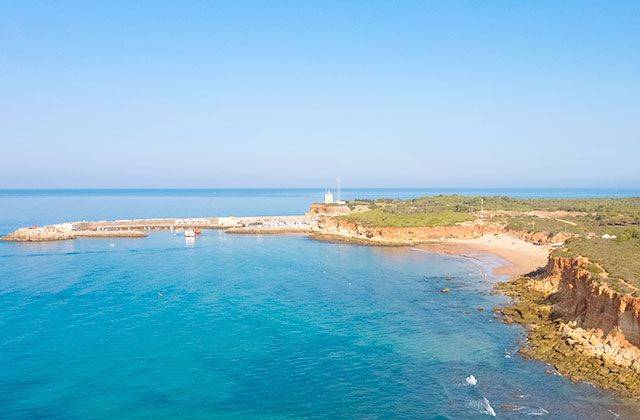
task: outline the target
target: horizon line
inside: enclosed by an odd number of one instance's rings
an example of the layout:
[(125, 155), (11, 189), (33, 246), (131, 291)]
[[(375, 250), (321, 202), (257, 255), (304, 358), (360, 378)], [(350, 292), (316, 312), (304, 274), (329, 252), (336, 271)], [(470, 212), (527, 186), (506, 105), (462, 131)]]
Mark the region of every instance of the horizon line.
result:
[[(335, 189), (335, 185), (329, 187), (323, 186), (293, 187), (280, 187), (276, 186), (274, 187), (0, 187), (0, 191), (25, 191), (46, 190), (44, 191), (83, 190), (151, 190), (318, 190)], [(429, 186), (409, 186), (369, 187), (365, 186), (345, 187), (341, 187), (341, 191), (350, 190), (387, 190), (391, 189), (406, 190), (481, 190), (485, 189), (506, 190), (530, 190), (534, 189), (557, 190), (569, 189), (576, 190), (603, 189), (628, 190), (640, 190), (640, 185), (636, 187), (596, 186), (561, 186), (557, 187), (541, 186), (522, 187), (518, 186), (450, 186), (437, 187)]]

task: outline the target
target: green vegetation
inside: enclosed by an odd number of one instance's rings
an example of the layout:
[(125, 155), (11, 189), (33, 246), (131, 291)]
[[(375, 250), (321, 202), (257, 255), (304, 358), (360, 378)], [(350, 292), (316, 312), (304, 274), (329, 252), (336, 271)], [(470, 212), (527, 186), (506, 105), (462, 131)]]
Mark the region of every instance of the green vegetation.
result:
[(619, 235), (617, 239), (618, 241), (623, 242), (629, 241), (635, 239), (640, 239), (640, 229), (636, 228), (627, 228), (629, 229), (624, 229)]
[(505, 226), (507, 230), (531, 232), (544, 232), (553, 235), (561, 232), (565, 232), (575, 234), (585, 234), (587, 231), (584, 224), (572, 217), (568, 217), (572, 223), (567, 223), (564, 219), (544, 218), (537, 216), (512, 214), (510, 215), (504, 215), (492, 216), (487, 219), (488, 222), (500, 224)]
[[(564, 248), (554, 251), (556, 255), (573, 256), (581, 255), (590, 259), (594, 264), (591, 268), (599, 281), (606, 281), (612, 288), (633, 294), (635, 287), (640, 288), (640, 197), (616, 198), (556, 199), (521, 199), (501, 196), (477, 197), (457, 195), (440, 195), (410, 200), (381, 199), (377, 200), (358, 200), (347, 203), (352, 207), (366, 205), (370, 210), (363, 212), (357, 212), (343, 218), (366, 226), (381, 227), (417, 227), (448, 226), (482, 218), (485, 224), (504, 226), (508, 230), (533, 234), (544, 233), (548, 239), (558, 234), (571, 237)], [(604, 234), (615, 235), (617, 239), (602, 239)]]
[(391, 208), (398, 212), (419, 213), (426, 213), (447, 210), (464, 213), (472, 213), (480, 211), (481, 205), (485, 211), (510, 211), (515, 212), (538, 211), (557, 211), (594, 213), (597, 219), (605, 223), (627, 223), (631, 220), (638, 224), (640, 223), (640, 197), (622, 198), (532, 199), (523, 199), (504, 196), (474, 196), (452, 195), (438, 195), (410, 200), (379, 199), (375, 200), (356, 200), (363, 203), (382, 205), (386, 208)]
[[(612, 288), (621, 292), (631, 293), (636, 289), (627, 287), (623, 281), (634, 287), (640, 288), (640, 237), (621, 239), (613, 240), (594, 237), (579, 236), (568, 240), (564, 249), (556, 251), (555, 255), (571, 257), (580, 255), (588, 258), (592, 262), (602, 267), (609, 274), (605, 280)], [(618, 233), (613, 230), (614, 234)]]
[[(624, 198), (552, 199), (521, 199), (502, 196), (481, 196), (439, 195), (409, 200), (379, 199), (375, 200), (355, 200), (347, 203), (352, 209), (357, 205), (367, 205), (371, 211), (349, 216), (352, 220), (373, 226), (428, 226), (453, 224), (474, 219), (482, 215), (487, 222), (501, 224), (512, 230), (552, 233), (565, 232), (582, 236), (590, 232), (600, 233), (612, 226), (629, 226), (640, 225), (640, 197)], [(539, 214), (558, 212), (554, 215)], [(434, 219), (439, 221), (432, 225)]]
[(601, 275), (603, 272), (603, 271), (599, 266), (599, 265), (594, 263), (590, 263), (586, 268), (587, 270), (593, 274), (597, 275)]
[(344, 218), (350, 221), (359, 223), (366, 226), (373, 226), (378, 227), (382, 226), (393, 227), (425, 227), (448, 226), (467, 221), (474, 220), (472, 215), (450, 211), (441, 211), (430, 213), (409, 213), (405, 214), (393, 213), (381, 208), (377, 208), (364, 212), (354, 213)]

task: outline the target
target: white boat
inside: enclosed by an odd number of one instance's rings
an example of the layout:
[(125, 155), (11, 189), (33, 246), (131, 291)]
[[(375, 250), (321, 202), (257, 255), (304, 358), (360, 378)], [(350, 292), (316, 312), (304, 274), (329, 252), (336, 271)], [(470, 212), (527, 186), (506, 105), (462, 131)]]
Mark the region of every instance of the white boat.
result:
[(184, 232), (184, 236), (187, 237), (195, 237), (196, 235), (196, 234), (195, 230), (191, 229), (185, 229)]

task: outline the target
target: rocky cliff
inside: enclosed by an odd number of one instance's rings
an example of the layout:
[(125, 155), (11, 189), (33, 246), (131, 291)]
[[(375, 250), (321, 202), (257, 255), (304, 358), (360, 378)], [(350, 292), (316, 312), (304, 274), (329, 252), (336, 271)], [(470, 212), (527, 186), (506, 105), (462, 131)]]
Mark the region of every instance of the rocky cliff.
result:
[(585, 257), (569, 258), (551, 256), (544, 272), (539, 279), (524, 277), (497, 285), (499, 289), (516, 299), (509, 308), (499, 308), (495, 310), (504, 315), (506, 322), (517, 322), (526, 326), (529, 331), (528, 337), (529, 345), (520, 351), (524, 354), (551, 363), (560, 373), (572, 379), (591, 382), (603, 387), (617, 390), (626, 395), (640, 396), (640, 337), (638, 333), (640, 324), (640, 299), (630, 295), (617, 292), (607, 285), (606, 279), (599, 279), (586, 269), (591, 264)]
[(352, 211), (346, 206), (331, 206), (313, 204), (310, 213), (321, 216), (313, 231), (318, 236), (325, 236), (346, 241), (367, 242), (378, 244), (399, 245), (407, 245), (426, 242), (439, 241), (450, 239), (474, 239), (486, 234), (494, 234), (505, 233), (532, 243), (543, 244), (562, 243), (570, 236), (564, 233), (550, 234), (551, 233), (507, 230), (504, 225), (484, 223), (480, 219), (473, 221), (451, 226), (419, 227), (370, 227), (338, 217), (331, 217), (342, 212)]
[(623, 294), (614, 290), (603, 280), (597, 280), (593, 274), (587, 270), (589, 262), (585, 257), (569, 258), (551, 256), (546, 268), (547, 276), (545, 280), (552, 289), (556, 291), (552, 296), (554, 312), (564, 318), (574, 320), (580, 327), (601, 329), (605, 336), (615, 330), (620, 332), (631, 343), (636, 346), (640, 346), (640, 299), (628, 294)]
[(318, 221), (317, 227), (313, 229), (315, 233), (345, 240), (354, 240), (360, 242), (369, 242), (379, 244), (404, 245), (449, 239), (473, 239), (488, 233), (499, 233), (504, 231), (503, 227), (473, 223), (451, 226), (421, 227), (371, 227), (339, 218), (323, 218)]

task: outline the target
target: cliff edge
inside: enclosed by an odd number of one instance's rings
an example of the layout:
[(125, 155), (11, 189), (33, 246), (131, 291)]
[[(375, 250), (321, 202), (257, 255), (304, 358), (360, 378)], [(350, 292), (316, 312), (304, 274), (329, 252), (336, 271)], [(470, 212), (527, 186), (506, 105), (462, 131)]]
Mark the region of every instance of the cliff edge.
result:
[(522, 277), (497, 285), (498, 289), (515, 299), (515, 303), (506, 308), (497, 308), (496, 312), (502, 314), (506, 323), (516, 322), (528, 327), (528, 346), (521, 350), (522, 354), (551, 363), (558, 372), (574, 380), (587, 381), (637, 398), (640, 394), (640, 298), (616, 291), (608, 283), (591, 272), (593, 264), (584, 257), (569, 258), (556, 256), (550, 256), (547, 266), (538, 276)]

